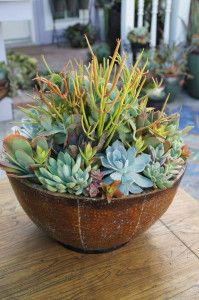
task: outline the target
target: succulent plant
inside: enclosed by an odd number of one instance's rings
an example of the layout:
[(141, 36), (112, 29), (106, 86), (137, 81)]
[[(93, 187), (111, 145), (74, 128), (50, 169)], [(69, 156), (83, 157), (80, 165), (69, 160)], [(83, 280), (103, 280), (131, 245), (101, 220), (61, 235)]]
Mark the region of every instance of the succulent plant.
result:
[(90, 197), (95, 197), (100, 193), (100, 189), (102, 181), (102, 179), (104, 176), (103, 171), (102, 173), (99, 169), (97, 170), (91, 170), (90, 174), (91, 182), (89, 186), (88, 186), (86, 190), (88, 193)]
[(151, 159), (152, 163), (155, 162), (159, 162), (161, 166), (165, 163), (167, 156), (165, 153), (164, 146), (163, 144), (160, 144), (155, 147), (154, 147), (150, 145), (149, 146), (149, 152), (151, 156)]
[(110, 203), (113, 197), (118, 198), (123, 196), (123, 193), (119, 190), (120, 182), (121, 181), (116, 180), (111, 183), (109, 184), (102, 183), (102, 189), (108, 201), (108, 203)]
[(152, 181), (154, 183), (154, 187), (159, 187), (157, 188), (163, 189), (171, 187), (176, 176), (180, 171), (185, 163), (183, 159), (180, 157), (182, 152), (181, 147), (176, 149), (174, 148), (170, 148), (165, 154), (164, 146), (163, 144), (159, 144), (159, 145), (155, 147), (149, 146), (149, 150), (152, 159), (149, 165), (145, 168), (144, 172), (145, 176), (149, 177)]
[(73, 194), (79, 195), (83, 193), (85, 189), (90, 183), (89, 174), (90, 168), (88, 168), (83, 171), (81, 168), (82, 159), (81, 161), (81, 155), (78, 155), (76, 161), (66, 152), (59, 152), (57, 159), (50, 157), (47, 163), (45, 168), (43, 167), (39, 168), (35, 173), (38, 179), (47, 190), (54, 192), (58, 192), (63, 193), (67, 192)]
[(124, 146), (121, 142), (117, 140), (112, 145), (107, 147), (106, 151), (106, 155), (101, 155), (101, 163), (105, 169), (104, 174), (109, 176), (102, 181), (106, 184), (110, 184), (114, 181), (120, 181), (120, 184), (118, 188), (124, 195), (129, 195), (129, 193), (139, 193), (143, 191), (143, 188), (148, 188), (154, 186), (151, 180), (140, 174), (142, 173), (151, 160), (149, 155), (145, 154), (144, 153), (136, 157), (136, 148), (132, 147), (126, 150)]
[(1, 168), (5, 170), (7, 173), (20, 176), (33, 177), (34, 175), (34, 169), (35, 169), (44, 164), (48, 157), (50, 153), (47, 142), (46, 142), (45, 138), (41, 136), (37, 138), (30, 143), (26, 138), (22, 136), (17, 132), (15, 134), (11, 134), (6, 137), (3, 142), (4, 153), (6, 157), (6, 160), (0, 163)]
[(144, 171), (144, 175), (151, 179), (154, 185), (154, 187), (162, 189), (170, 188), (172, 185), (171, 176), (166, 174), (165, 169), (159, 162), (156, 162), (152, 164), (147, 166)]

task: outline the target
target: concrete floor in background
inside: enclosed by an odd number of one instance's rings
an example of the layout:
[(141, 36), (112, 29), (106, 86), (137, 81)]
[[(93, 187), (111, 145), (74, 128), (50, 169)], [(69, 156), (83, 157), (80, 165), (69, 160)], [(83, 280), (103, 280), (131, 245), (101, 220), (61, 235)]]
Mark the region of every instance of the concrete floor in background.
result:
[(74, 59), (83, 61), (87, 60), (87, 54), (88, 50), (86, 49), (81, 49), (71, 48), (68, 46), (57, 47), (56, 45), (43, 45), (39, 46), (35, 46), (23, 47), (12, 48), (13, 51), (16, 52), (29, 55), (37, 59), (38, 61), (38, 70), (41, 71), (47, 70), (46, 69), (43, 63), (41, 56), (44, 55), (47, 62), (52, 70), (57, 71), (61, 71), (70, 59)]

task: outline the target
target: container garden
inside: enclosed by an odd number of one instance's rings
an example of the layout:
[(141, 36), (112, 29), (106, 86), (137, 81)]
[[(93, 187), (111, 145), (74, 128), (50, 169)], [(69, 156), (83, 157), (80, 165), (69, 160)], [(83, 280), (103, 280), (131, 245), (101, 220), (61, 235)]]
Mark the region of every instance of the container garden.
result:
[(135, 28), (131, 31), (128, 34), (128, 38), (130, 42), (132, 51), (133, 53), (133, 59), (136, 59), (138, 53), (140, 52), (144, 49), (149, 48), (149, 38), (148, 25), (145, 26), (136, 28)]
[(185, 170), (181, 171), (172, 188), (165, 190), (157, 190), (148, 192), (138, 195), (132, 195), (124, 198), (113, 198), (110, 204), (104, 199), (75, 196), (44, 191), (39, 185), (32, 184), (25, 180), (9, 177), (10, 182), (20, 204), (26, 213), (33, 222), (50, 236), (60, 242), (67, 247), (79, 251), (89, 253), (106, 252), (116, 249), (129, 242), (139, 234), (145, 231), (160, 218), (170, 205), (176, 193), (179, 184)]
[(65, 31), (65, 38), (68, 39), (69, 43), (70, 43), (71, 47), (78, 48), (86, 48), (87, 46), (87, 44), (84, 35), (86, 35), (89, 39), (91, 44), (93, 44), (97, 38), (97, 33), (95, 29), (92, 25), (88, 24), (82, 24), (78, 23), (76, 24), (68, 27)]
[(3, 139), (4, 158), (0, 163), (0, 167), (6, 171), (17, 198), (25, 211), (32, 220), (52, 237), (70, 248), (87, 253), (108, 251), (120, 247), (151, 226), (166, 210), (172, 201), (184, 172), (189, 154), (188, 146), (182, 141), (182, 135), (188, 132), (190, 127), (183, 130), (178, 130), (179, 115), (175, 114), (167, 116), (165, 112), (166, 102), (160, 112), (147, 107), (147, 94), (140, 96), (141, 88), (145, 82), (146, 66), (139, 68), (137, 63), (135, 68), (128, 69), (126, 62), (126, 57), (119, 57), (120, 40), (117, 41), (117, 45), (110, 62), (106, 58), (103, 64), (99, 63), (88, 40), (86, 41), (93, 57), (88, 67), (84, 67), (81, 63), (75, 62), (75, 66), (71, 63), (66, 73), (55, 73), (47, 66), (49, 73), (47, 77), (39, 76), (35, 79), (40, 87), (36, 105), (23, 110), (26, 116), (15, 131)]
[(187, 81), (187, 88), (189, 95), (197, 99), (199, 99), (199, 50), (197, 51), (195, 51), (189, 54), (188, 59), (188, 73), (190, 74), (190, 78)]

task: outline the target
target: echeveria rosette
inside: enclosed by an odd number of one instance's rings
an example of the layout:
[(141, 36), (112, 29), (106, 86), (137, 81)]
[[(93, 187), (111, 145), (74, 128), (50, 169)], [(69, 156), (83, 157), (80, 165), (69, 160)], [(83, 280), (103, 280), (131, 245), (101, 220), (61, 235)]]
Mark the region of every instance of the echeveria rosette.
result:
[(114, 181), (120, 181), (118, 188), (124, 195), (129, 195), (129, 193), (136, 194), (142, 192), (144, 188), (149, 188), (153, 186), (153, 184), (151, 180), (140, 174), (142, 173), (151, 160), (150, 155), (144, 153), (140, 155), (136, 156), (136, 148), (132, 147), (126, 150), (124, 146), (121, 142), (117, 140), (112, 145), (107, 147), (106, 151), (106, 155), (101, 155), (101, 162), (103, 167), (105, 168), (103, 172), (106, 176), (103, 181), (106, 184), (110, 184)]
[(67, 152), (63, 153), (64, 152), (59, 152), (57, 159), (50, 157), (47, 163), (45, 168), (39, 168), (35, 173), (38, 179), (44, 187), (50, 191), (55, 192), (65, 193), (67, 192), (73, 194), (79, 195), (83, 194), (85, 189), (87, 188), (90, 183), (89, 173), (90, 169), (89, 167), (82, 171), (81, 164), (82, 162), (80, 154), (77, 157), (75, 161)]

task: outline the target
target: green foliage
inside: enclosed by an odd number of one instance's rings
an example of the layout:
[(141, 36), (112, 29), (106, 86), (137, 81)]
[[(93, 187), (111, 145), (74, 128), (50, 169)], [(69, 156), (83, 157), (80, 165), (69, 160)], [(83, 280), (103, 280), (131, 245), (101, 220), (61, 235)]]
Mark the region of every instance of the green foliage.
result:
[(146, 176), (151, 179), (154, 184), (154, 187), (157, 187), (161, 189), (165, 189), (171, 187), (176, 176), (180, 171), (185, 163), (183, 159), (181, 157), (182, 149), (181, 151), (182, 144), (176, 141), (168, 151), (165, 151), (164, 145), (160, 144), (156, 147), (149, 146), (149, 150), (152, 159), (150, 164), (148, 165), (144, 171), (145, 176)]
[(190, 48), (182, 45), (177, 45), (169, 46), (162, 43), (156, 48), (155, 52), (151, 50), (145, 51), (143, 58), (143, 62), (141, 62), (141, 66), (145, 61), (147, 58), (149, 62), (148, 66), (149, 70), (152, 75), (152, 76), (156, 77), (158, 76), (163, 79), (166, 77), (178, 77), (182, 76), (187, 75), (187, 58), (190, 51)]
[(37, 171), (35, 173), (38, 179), (47, 190), (54, 192), (58, 192), (63, 193), (67, 192), (73, 194), (79, 195), (83, 193), (86, 187), (90, 184), (89, 175), (90, 168), (88, 168), (83, 171), (81, 167), (82, 160), (80, 155), (78, 155), (76, 161), (66, 152), (59, 152), (57, 159), (50, 157), (46, 165), (46, 168), (42, 167)]
[(89, 24), (82, 24), (78, 23), (76, 24), (68, 27), (65, 31), (65, 35), (66, 37), (69, 41), (72, 47), (77, 48), (86, 48), (87, 46), (86, 39), (85, 41), (84, 35), (86, 34), (91, 44), (93, 44), (95, 41), (97, 37), (97, 34), (93, 26)]
[[(108, 59), (111, 54), (111, 51), (109, 45), (106, 43), (102, 43), (104, 42), (96, 44), (92, 47), (94, 53), (97, 58), (99, 63), (103, 63), (104, 58), (107, 59)], [(89, 62), (92, 58), (92, 56), (89, 50), (88, 55)]]
[(8, 77), (10, 84), (10, 90), (9, 92), (10, 96), (16, 96), (17, 94), (18, 89), (20, 89), (24, 90), (29, 89), (32, 85), (32, 79), (36, 76), (37, 68), (37, 60), (34, 58), (27, 55), (11, 52), (10, 51), (7, 55), (7, 63), (4, 67), (7, 73), (7, 77)]
[(48, 145), (44, 137), (41, 136), (34, 139), (31, 143), (24, 137), (17, 133), (16, 134), (12, 134), (6, 137), (3, 142), (3, 146), (5, 151), (6, 160), (0, 163), (0, 165), (7, 173), (18, 176), (16, 175), (27, 177), (31, 176), (34, 177), (34, 170), (39, 167), (45, 163), (49, 155), (50, 149), (49, 151)]
[[(113, 56), (100, 63), (87, 40), (91, 55), (91, 62), (87, 67), (81, 63), (70, 61), (62, 72), (53, 72), (44, 59), (48, 74), (36, 77), (37, 89), (33, 95), (36, 105), (29, 105), (28, 109), (22, 109), (26, 116), (18, 125), (16, 134), (6, 137), (4, 141), (4, 152), (5, 158), (0, 166), (13, 176), (27, 176), (36, 177), (43, 187), (51, 191), (57, 192), (88, 195), (92, 197), (104, 194), (110, 202), (111, 197), (120, 197), (124, 194), (135, 193), (140, 193), (145, 189), (152, 187), (164, 188), (171, 187), (176, 177), (184, 166), (189, 155), (189, 150), (182, 140), (182, 135), (187, 134), (191, 127), (178, 131), (179, 119), (179, 114), (166, 115), (165, 108), (169, 97), (167, 97), (161, 111), (156, 111), (147, 105), (149, 95), (145, 88), (147, 72), (147, 63), (141, 64), (143, 57), (142, 52), (134, 65), (128, 68), (126, 62), (126, 55), (120, 57), (119, 53), (120, 41), (118, 40)], [(161, 83), (153, 79), (149, 85), (152, 90), (160, 87)]]
[(169, 188), (172, 186), (172, 181), (170, 181), (171, 176), (167, 174), (164, 167), (158, 162), (155, 162), (155, 163), (148, 166), (146, 168), (144, 171), (144, 175), (151, 179), (151, 180), (156, 188), (164, 189)]

